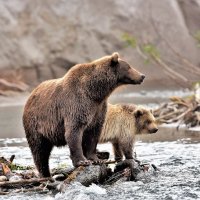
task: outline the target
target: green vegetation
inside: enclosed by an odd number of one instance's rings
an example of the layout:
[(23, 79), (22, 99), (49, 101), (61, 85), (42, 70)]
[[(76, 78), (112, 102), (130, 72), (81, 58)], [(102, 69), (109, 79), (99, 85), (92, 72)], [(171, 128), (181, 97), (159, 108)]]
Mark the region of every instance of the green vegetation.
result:
[[(159, 66), (163, 68), (170, 78), (171, 78), (182, 86), (185, 87), (191, 87), (191, 83), (189, 81), (187, 77), (186, 77), (182, 74), (178, 72), (170, 65), (166, 62), (167, 58), (161, 58), (161, 55), (159, 50), (156, 45), (148, 41), (146, 42), (138, 41), (136, 37), (129, 34), (129, 33), (125, 33), (122, 35), (122, 39), (125, 44), (125, 47), (129, 47), (134, 48), (139, 55), (140, 55), (144, 62), (144, 64), (149, 64), (150, 62)], [(198, 66), (196, 66), (174, 49), (173, 44), (172, 44), (167, 41), (166, 40), (161, 38), (172, 52), (181, 62), (182, 66), (182, 70), (189, 72), (197, 71), (195, 72), (199, 74), (200, 74), (200, 71)], [(195, 35), (195, 39), (199, 42), (199, 47), (200, 45), (200, 29)]]
[(200, 49), (200, 30), (198, 30), (194, 35), (194, 37), (196, 40), (198, 44), (197, 43), (197, 47), (199, 47)]
[(34, 168), (31, 166), (23, 166), (16, 164), (11, 164), (10, 167), (11, 171), (16, 170), (29, 170)]
[(125, 42), (125, 46), (127, 47), (131, 46), (129, 47), (136, 48), (137, 46), (137, 41), (135, 37), (130, 35), (131, 34), (126, 33), (125, 32), (122, 36), (123, 41)]
[(145, 44), (139, 44), (136, 38), (136, 37), (133, 36), (127, 33), (124, 33), (122, 36), (122, 38), (125, 43), (125, 47), (129, 47), (136, 48), (138, 52), (144, 59), (144, 63), (147, 64), (151, 62), (151, 59), (160, 59), (160, 55), (159, 51), (156, 46), (151, 43)]
[(158, 50), (155, 45), (154, 45), (150, 43), (149, 44), (143, 45), (142, 50), (143, 48), (143, 52), (150, 56), (154, 58), (160, 58), (160, 54)]

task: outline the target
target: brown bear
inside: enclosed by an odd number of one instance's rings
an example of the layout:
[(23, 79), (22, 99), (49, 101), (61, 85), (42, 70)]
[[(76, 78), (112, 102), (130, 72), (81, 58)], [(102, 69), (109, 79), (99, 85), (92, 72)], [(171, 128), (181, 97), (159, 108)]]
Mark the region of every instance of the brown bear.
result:
[(154, 133), (158, 131), (158, 127), (157, 126), (156, 121), (151, 111), (141, 106), (131, 105), (122, 105), (118, 104), (114, 105), (108, 104), (108, 107), (106, 117), (102, 131), (99, 139), (99, 143), (111, 142), (113, 146), (114, 154), (116, 161), (121, 161), (124, 155), (126, 159), (133, 159), (133, 151), (135, 140), (135, 135), (145, 133)]
[(91, 164), (91, 161), (99, 161), (96, 155), (96, 148), (101, 130), (104, 122), (107, 109), (107, 99), (108, 97), (114, 89), (124, 84), (141, 84), (145, 76), (133, 68), (126, 62), (124, 60), (120, 59), (118, 53), (114, 53), (110, 56), (106, 56), (89, 63), (75, 65), (61, 78), (45, 81), (33, 90), (25, 106), (23, 116), (23, 123), (27, 140), (33, 156), (35, 164), (39, 172), (42, 177), (50, 177), (49, 166), (49, 157), (53, 146), (63, 146), (68, 144), (70, 151), (70, 156), (74, 166), (87, 165)]

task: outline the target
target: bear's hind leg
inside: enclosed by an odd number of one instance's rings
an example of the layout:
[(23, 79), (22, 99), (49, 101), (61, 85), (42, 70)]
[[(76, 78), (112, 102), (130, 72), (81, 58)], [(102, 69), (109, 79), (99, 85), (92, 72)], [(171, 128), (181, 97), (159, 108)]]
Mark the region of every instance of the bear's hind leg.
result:
[(115, 159), (117, 162), (121, 161), (123, 158), (123, 153), (121, 148), (121, 144), (120, 146), (119, 142), (114, 142), (112, 143), (113, 147), (113, 148)]
[(37, 138), (36, 136), (33, 143), (33, 139), (32, 137), (30, 141), (28, 141), (33, 156), (34, 162), (39, 173), (41, 177), (50, 177), (49, 163), (49, 159), (51, 151), (53, 147), (52, 143), (50, 143), (48, 139), (47, 139), (41, 135), (37, 134)]

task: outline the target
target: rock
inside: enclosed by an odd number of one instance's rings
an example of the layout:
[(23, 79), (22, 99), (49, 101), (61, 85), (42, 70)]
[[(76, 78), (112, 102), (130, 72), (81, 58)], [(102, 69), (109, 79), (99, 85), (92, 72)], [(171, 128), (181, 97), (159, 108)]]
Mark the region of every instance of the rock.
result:
[[(4, 72), (10, 77), (10, 71), (18, 73), (22, 76), (19, 79), (33, 86), (46, 79), (60, 77), (72, 66), (77, 63), (86, 62), (110, 53), (117, 51), (136, 67), (141, 66), (139, 71), (143, 71), (147, 76), (144, 86), (154, 85), (165, 86), (176, 85), (166, 75), (161, 67), (155, 66), (154, 64), (144, 65), (144, 59), (132, 48), (125, 48), (122, 39), (122, 35), (126, 32), (136, 37), (138, 41), (145, 43), (153, 43), (159, 50), (161, 55), (167, 63), (178, 71), (194, 81), (199, 78), (195, 75), (187, 72), (183, 72), (180, 60), (169, 48), (160, 36), (161, 35), (182, 55), (198, 66), (200, 62), (200, 51), (192, 35), (200, 28), (200, 5), (199, 0), (183, 1), (185, 0), (169, 0), (165, 1), (155, 0), (129, 0), (125, 2), (119, 0), (106, 2), (97, 0), (93, 1), (86, 0), (64, 1), (60, 0), (56, 1), (51, 0), (37, 1), (25, 0), (27, 1), (13, 0), (1, 1), (0, 8), (0, 24), (2, 28), (0, 30), (0, 72)], [(160, 84), (155, 84), (154, 81), (160, 81)], [(0, 78), (2, 78), (2, 73), (0, 73)]]
[(7, 177), (2, 175), (1, 177), (0, 175), (0, 182), (3, 182), (8, 180)]
[(10, 181), (19, 181), (24, 179), (20, 176), (18, 175), (14, 175), (10, 177), (9, 180)]
[(139, 173), (142, 171), (138, 162), (137, 162), (133, 159), (127, 159), (125, 160), (120, 162), (116, 164), (114, 171), (114, 173), (116, 173), (123, 170), (128, 169), (126, 168), (130, 169), (130, 175), (128, 175), (128, 179), (132, 181), (135, 181)]
[(94, 165), (84, 166), (80, 166), (74, 169), (62, 183), (58, 185), (57, 189), (62, 192), (64, 192), (69, 185), (70, 184), (77, 182), (81, 183), (82, 185), (87, 186), (91, 185), (93, 183), (103, 183), (104, 180), (108, 177), (110, 169), (104, 164), (100, 165)]

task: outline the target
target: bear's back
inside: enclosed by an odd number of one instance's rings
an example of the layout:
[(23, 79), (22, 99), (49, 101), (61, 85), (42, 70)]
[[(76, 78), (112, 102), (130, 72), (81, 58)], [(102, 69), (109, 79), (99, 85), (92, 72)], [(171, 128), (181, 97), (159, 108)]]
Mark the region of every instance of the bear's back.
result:
[(135, 119), (133, 115), (133, 112), (135, 108), (134, 106), (125, 105), (115, 104), (117, 105), (108, 104), (108, 108), (104, 125), (103, 130), (100, 137), (100, 143), (103, 143), (109, 141), (114, 141), (115, 139), (124, 138), (132, 138), (134, 134), (135, 130)]

